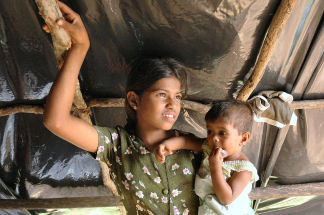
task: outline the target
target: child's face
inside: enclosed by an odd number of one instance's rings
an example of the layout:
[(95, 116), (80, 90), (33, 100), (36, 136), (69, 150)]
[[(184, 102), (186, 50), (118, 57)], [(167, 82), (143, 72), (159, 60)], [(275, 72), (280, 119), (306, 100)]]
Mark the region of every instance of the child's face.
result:
[(221, 118), (214, 121), (206, 121), (207, 129), (207, 136), (209, 148), (214, 151), (217, 147), (226, 150), (228, 156), (234, 155), (241, 152), (241, 148), (242, 148), (246, 141), (246, 139), (240, 134), (239, 133), (238, 129), (234, 128), (233, 125), (225, 121)]
[(171, 129), (173, 125), (177, 119), (180, 112), (181, 92), (180, 94), (181, 87), (181, 83), (177, 78), (173, 77), (169, 77), (167, 78), (162, 78), (152, 85), (149, 89), (145, 91), (139, 99), (139, 104), (136, 111), (137, 113), (137, 122), (142, 125), (141, 128), (154, 129), (160, 129), (167, 130)]

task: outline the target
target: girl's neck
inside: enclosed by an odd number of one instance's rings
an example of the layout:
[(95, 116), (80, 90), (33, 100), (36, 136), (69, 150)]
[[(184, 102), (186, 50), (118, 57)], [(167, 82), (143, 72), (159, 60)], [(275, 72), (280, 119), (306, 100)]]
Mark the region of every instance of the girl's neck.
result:
[(141, 139), (146, 147), (151, 150), (155, 145), (160, 143), (163, 140), (169, 137), (170, 137), (170, 131), (166, 131), (161, 129), (141, 129), (140, 126), (137, 126), (136, 128), (136, 132), (137, 136)]

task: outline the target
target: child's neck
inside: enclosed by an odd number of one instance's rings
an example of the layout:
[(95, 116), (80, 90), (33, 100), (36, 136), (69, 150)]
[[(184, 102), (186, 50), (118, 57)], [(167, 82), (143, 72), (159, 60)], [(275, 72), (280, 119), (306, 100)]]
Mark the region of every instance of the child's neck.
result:
[(234, 154), (230, 155), (224, 159), (224, 161), (228, 161), (243, 160), (248, 160), (248, 159), (241, 151), (239, 152), (238, 152)]

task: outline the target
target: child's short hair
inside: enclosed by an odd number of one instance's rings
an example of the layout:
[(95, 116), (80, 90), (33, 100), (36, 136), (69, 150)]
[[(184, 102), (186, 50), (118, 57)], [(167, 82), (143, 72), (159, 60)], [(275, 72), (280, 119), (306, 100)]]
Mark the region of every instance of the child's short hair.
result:
[(247, 132), (251, 132), (253, 120), (253, 113), (251, 108), (248, 103), (242, 101), (236, 100), (219, 100), (221, 101), (217, 101), (213, 102), (213, 106), (211, 108), (207, 113), (205, 117), (205, 120), (210, 122), (221, 118), (222, 119), (229, 123), (233, 125), (233, 127), (237, 129), (240, 134)]

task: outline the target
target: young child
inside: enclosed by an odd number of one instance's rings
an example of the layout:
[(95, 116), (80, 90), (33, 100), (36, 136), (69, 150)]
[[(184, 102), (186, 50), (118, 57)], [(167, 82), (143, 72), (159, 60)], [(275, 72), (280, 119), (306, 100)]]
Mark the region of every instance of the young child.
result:
[(89, 47), (89, 39), (85, 28), (79, 15), (61, 2), (57, 2), (67, 21), (58, 19), (57, 24), (68, 32), (72, 39), (72, 46), (66, 58), (63, 66), (54, 84), (48, 97), (44, 113), (44, 125), (56, 135), (87, 151), (94, 153), (97, 159), (107, 163), (110, 168), (111, 177), (116, 185), (128, 214), (156, 214), (160, 215), (177, 214), (197, 214), (199, 200), (193, 191), (195, 172), (199, 165), (194, 164), (197, 160), (192, 152), (184, 150), (169, 157), (164, 164), (158, 163), (152, 151), (155, 145), (168, 138), (179, 135), (177, 131), (171, 129), (180, 112), (180, 103), (182, 95), (181, 87), (186, 88), (186, 68), (174, 59), (146, 59), (138, 61), (134, 66), (129, 74), (126, 89), (126, 97), (127, 127), (118, 126), (113, 128), (93, 126), (70, 114), (78, 74)]
[(242, 152), (242, 148), (246, 145), (249, 139), (252, 125), (252, 111), (246, 103), (234, 100), (216, 102), (208, 112), (205, 117), (207, 128), (207, 141), (193, 137), (174, 137), (162, 142), (154, 151), (158, 161), (163, 163), (165, 159), (165, 155), (174, 154), (174, 151), (180, 149), (187, 149), (199, 151), (203, 149), (204, 155), (204, 159), (196, 176), (195, 187), (196, 194), (200, 197), (201, 203), (198, 214), (212, 214), (237, 215), (256, 214), (251, 207), (251, 201), (248, 196), (252, 188), (252, 184), (258, 180), (257, 170), (254, 166)]

